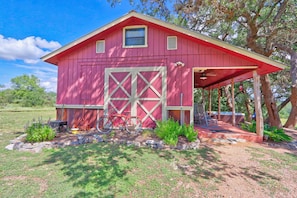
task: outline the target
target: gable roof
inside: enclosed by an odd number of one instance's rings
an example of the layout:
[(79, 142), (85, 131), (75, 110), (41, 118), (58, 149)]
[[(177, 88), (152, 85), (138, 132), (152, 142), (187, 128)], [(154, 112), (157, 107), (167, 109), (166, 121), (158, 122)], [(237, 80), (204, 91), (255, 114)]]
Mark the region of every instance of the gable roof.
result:
[(287, 66), (262, 55), (249, 51), (245, 49), (234, 46), (220, 40), (209, 37), (193, 31), (188, 29), (183, 28), (160, 20), (146, 15), (140, 14), (134, 11), (130, 11), (129, 13), (123, 16), (104, 26), (99, 28), (92, 32), (91, 32), (64, 46), (40, 58), (43, 59), (42, 60), (53, 64), (57, 64), (56, 59), (55, 61), (56, 56), (74, 47), (104, 31), (105, 31), (115, 26), (128, 19), (133, 17), (161, 26), (191, 37), (198, 39), (216, 47), (229, 52), (245, 56), (245, 57), (249, 57), (257, 61), (259, 61), (265, 64), (271, 65), (280, 69), (283, 69)]

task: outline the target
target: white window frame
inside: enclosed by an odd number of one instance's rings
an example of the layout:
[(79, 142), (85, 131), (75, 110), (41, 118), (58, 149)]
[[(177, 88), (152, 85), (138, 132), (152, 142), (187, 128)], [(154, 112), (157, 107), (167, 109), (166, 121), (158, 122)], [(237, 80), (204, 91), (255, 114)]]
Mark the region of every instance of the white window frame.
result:
[[(139, 25), (135, 26), (127, 26), (124, 28), (123, 29), (123, 48), (137, 48), (148, 47), (147, 40), (148, 42), (148, 36), (147, 32), (148, 32), (147, 28), (148, 30), (147, 26), (143, 25)], [(126, 40), (126, 30), (129, 29), (136, 29), (138, 28), (144, 28), (145, 32), (145, 34), (144, 45), (129, 45), (127, 46), (125, 42)]]
[[(97, 41), (96, 42), (96, 53), (105, 53), (105, 40), (99, 40)], [(101, 51), (100, 49), (99, 45), (100, 47), (100, 43), (101, 44), (103, 48)]]
[[(167, 36), (167, 50), (177, 50), (177, 36)], [(169, 44), (169, 40), (174, 38), (175, 40), (175, 48), (170, 48)]]

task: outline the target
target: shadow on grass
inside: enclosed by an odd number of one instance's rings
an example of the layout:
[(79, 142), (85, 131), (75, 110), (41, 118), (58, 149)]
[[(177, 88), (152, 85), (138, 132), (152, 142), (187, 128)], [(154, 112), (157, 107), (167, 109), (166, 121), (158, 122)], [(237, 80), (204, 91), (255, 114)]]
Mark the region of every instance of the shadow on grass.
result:
[(265, 184), (266, 182), (266, 180), (270, 180), (278, 182), (282, 179), (281, 178), (263, 171), (257, 170), (257, 169), (253, 167), (250, 167), (246, 168), (242, 168), (241, 175), (244, 175), (249, 178), (259, 183), (260, 184)]
[(63, 149), (60, 149), (52, 153), (49, 158), (43, 163), (57, 163), (62, 165), (62, 173), (68, 177), (67, 182), (73, 183), (73, 187), (79, 187), (80, 191), (75, 194), (75, 197), (113, 197), (121, 191), (117, 188), (116, 184), (119, 179), (123, 180), (129, 168), (129, 163), (136, 157), (142, 153), (141, 149), (136, 149), (132, 147), (124, 147), (120, 145), (110, 144), (89, 144), (75, 147), (71, 146)]
[[(44, 163), (52, 163), (58, 165), (63, 173), (67, 178), (66, 182), (71, 183), (74, 188), (74, 197), (112, 197), (125, 194), (134, 190), (133, 184), (140, 182), (137, 180), (144, 180), (144, 183), (150, 183), (151, 176), (158, 177), (156, 173), (163, 175), (164, 180), (159, 183), (168, 183), (166, 179), (183, 177), (191, 180), (198, 186), (202, 183), (208, 180), (210, 184), (204, 185), (204, 188), (209, 188), (209, 191), (213, 186), (213, 181), (217, 183), (224, 181), (223, 172), (228, 166), (221, 162), (219, 154), (213, 149), (208, 147), (204, 147), (197, 150), (180, 151), (170, 150), (157, 150), (146, 148), (142, 148), (128, 147), (123, 145), (111, 144), (89, 144), (73, 147), (72, 146), (55, 150)], [(131, 180), (131, 174), (141, 174), (139, 171), (148, 171), (143, 174), (147, 176), (140, 176)], [(175, 175), (169, 175), (171, 171), (177, 171)]]
[(158, 153), (159, 157), (163, 158), (167, 160), (172, 160), (176, 161), (176, 166), (181, 170), (183, 174), (189, 176), (192, 180), (196, 182), (200, 182), (203, 180), (208, 180), (215, 179), (217, 182), (224, 181), (223, 176), (217, 174), (218, 172), (226, 169), (228, 165), (220, 161), (220, 157), (218, 153), (213, 149), (209, 147), (205, 146), (197, 150), (177, 151), (172, 150), (164, 151), (155, 151)]

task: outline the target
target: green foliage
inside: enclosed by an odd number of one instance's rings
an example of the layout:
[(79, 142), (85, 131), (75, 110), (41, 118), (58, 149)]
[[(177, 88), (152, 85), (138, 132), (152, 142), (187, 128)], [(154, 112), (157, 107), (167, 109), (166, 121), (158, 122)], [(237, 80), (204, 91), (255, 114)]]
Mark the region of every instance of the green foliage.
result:
[(250, 123), (241, 123), (241, 128), (244, 130), (251, 132), (256, 133), (256, 123), (257, 122), (253, 121)]
[(269, 139), (275, 142), (280, 142), (285, 141), (287, 142), (292, 141), (292, 137), (291, 137), (286, 134), (285, 135), (284, 129), (280, 129), (276, 127), (272, 127), (268, 125), (264, 125), (264, 135), (268, 135)]
[(157, 122), (157, 126), (155, 130), (157, 136), (163, 140), (166, 144), (175, 146), (178, 142), (178, 138), (179, 136), (183, 136), (187, 138), (188, 141), (192, 142), (196, 140), (197, 138), (197, 132), (195, 131), (193, 126), (189, 126), (185, 125), (180, 126), (178, 122), (177, 122), (172, 119), (169, 119), (165, 121), (159, 121)]
[(40, 106), (44, 105), (45, 101), (45, 92), (44, 88), (40, 87), (39, 83), (39, 79), (36, 76), (32, 75), (31, 76), (27, 75), (22, 75), (11, 79), (11, 81), (13, 89), (13, 93), (15, 100), (15, 102), (21, 104), (21, 106), (31, 107), (34, 106)]
[(197, 139), (197, 133), (194, 129), (193, 125), (188, 126), (184, 125), (182, 127), (182, 134), (186, 137), (189, 142), (193, 142), (194, 141)]
[[(292, 137), (291, 137), (286, 134), (285, 135), (284, 129), (279, 129), (276, 127), (272, 127), (266, 124), (265, 126), (264, 124), (264, 135), (267, 135), (269, 139), (275, 142), (290, 141), (292, 141)], [(256, 123), (254, 120), (253, 122), (249, 124), (247, 123), (242, 123), (241, 126), (242, 129), (255, 133), (256, 133)]]
[(27, 137), (26, 136), (26, 141), (31, 142), (39, 142), (46, 141), (54, 139), (55, 135), (55, 131), (47, 125), (40, 123), (34, 123), (26, 129)]
[(49, 106), (53, 106), (55, 102), (56, 97), (56, 93), (52, 92), (45, 92), (45, 89), (43, 88), (39, 85), (40, 81), (39, 80), (36, 76), (32, 75), (31, 76), (27, 75), (22, 75), (11, 79), (12, 87), (9, 89), (5, 89), (5, 86), (0, 86), (0, 109), (2, 106), (2, 108), (8, 105), (9, 104), (16, 104), (23, 107)]

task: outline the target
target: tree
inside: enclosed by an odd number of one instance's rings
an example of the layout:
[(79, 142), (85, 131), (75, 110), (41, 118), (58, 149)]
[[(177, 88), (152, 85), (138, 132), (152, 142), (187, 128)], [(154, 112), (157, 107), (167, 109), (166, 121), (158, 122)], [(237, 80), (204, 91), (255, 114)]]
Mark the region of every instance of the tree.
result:
[[(151, 12), (147, 12), (145, 8), (141, 10), (151, 15), (168, 20), (175, 21), (171, 19), (174, 14), (180, 24), (185, 24), (192, 29), (211, 36), (251, 50), (255, 52), (268, 57), (273, 56), (280, 50), (291, 56), (290, 62), (291, 64), (291, 79), (292, 83), (291, 90), (291, 97), (292, 110), (285, 126), (290, 127), (295, 126), (297, 122), (297, 116), (296, 71), (296, 59), (294, 53), (296, 53), (296, 41), (291, 38), (296, 38), (297, 20), (296, 12), (297, 8), (297, 0), (249, 0), (245, 1), (215, 0), (179, 0), (172, 4), (172, 1), (165, 1), (155, 0), (151, 1), (141, 0), (139, 7), (152, 3), (150, 7)], [(269, 117), (269, 121), (272, 126), (282, 127), (277, 108), (275, 98), (271, 88), (271, 81), (269, 75), (261, 76), (262, 92)], [(167, 5), (172, 5), (174, 9), (169, 9)], [(110, 0), (114, 3), (119, 2), (119, 0)], [(287, 50), (281, 47), (287, 46)], [(282, 60), (287, 59), (285, 55)], [(284, 37), (288, 39), (284, 42)]]
[(11, 79), (12, 86), (14, 99), (14, 102), (17, 103), (22, 104), (20, 105), (29, 107), (36, 106), (41, 106), (45, 104), (45, 99), (46, 93), (44, 88), (40, 87), (39, 83), (40, 83), (39, 79), (36, 76), (32, 75), (31, 76), (27, 75), (22, 75)]

